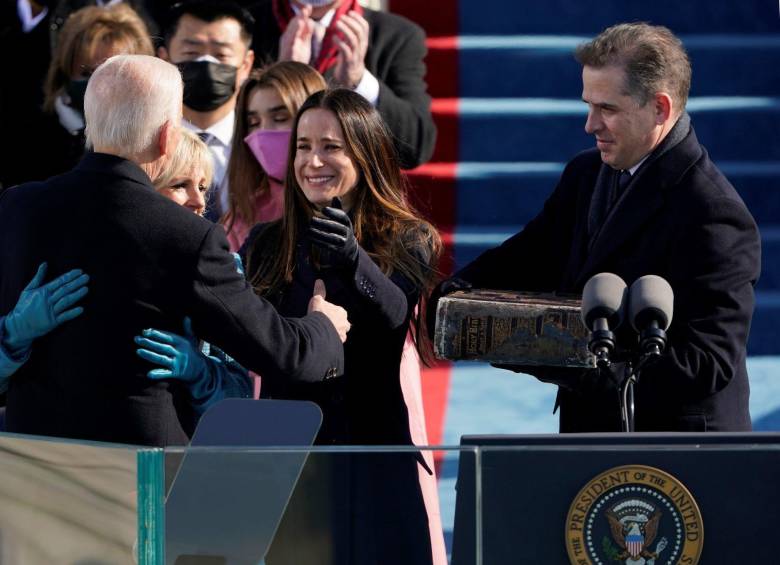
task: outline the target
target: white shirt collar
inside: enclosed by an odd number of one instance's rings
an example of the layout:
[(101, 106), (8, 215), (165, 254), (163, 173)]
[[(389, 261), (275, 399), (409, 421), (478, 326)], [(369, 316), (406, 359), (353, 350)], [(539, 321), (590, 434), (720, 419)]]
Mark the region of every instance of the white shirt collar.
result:
[(627, 170), (632, 177), (633, 176), (640, 166), (646, 161), (650, 154), (647, 154), (635, 165)]
[(29, 0), (17, 0), (17, 13), (24, 33), (28, 33), (31, 31), (45, 18), (48, 13), (48, 7), (44, 7), (42, 11), (38, 15), (33, 17), (32, 10)]
[(228, 115), (205, 130), (203, 130), (185, 119), (182, 120), (182, 126), (196, 133), (204, 131), (213, 135), (223, 146), (228, 147), (230, 146), (232, 140), (234, 127), (234, 117), (235, 111), (231, 111)]
[[(327, 28), (331, 23), (334, 17), (336, 9), (334, 7), (327, 12), (323, 16), (323, 17), (315, 21), (319, 24)], [(291, 2), (291, 6), (296, 15), (300, 13), (300, 8), (296, 5)]]

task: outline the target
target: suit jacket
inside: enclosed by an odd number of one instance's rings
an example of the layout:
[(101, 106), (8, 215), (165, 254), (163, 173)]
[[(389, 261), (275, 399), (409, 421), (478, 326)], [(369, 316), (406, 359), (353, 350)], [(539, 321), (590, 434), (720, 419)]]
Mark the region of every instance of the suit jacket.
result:
[[(425, 58), (427, 51), (424, 31), (417, 25), (405, 18), (394, 14), (364, 9), (364, 16), (370, 27), (368, 48), (365, 59), (365, 68), (379, 80), (380, 89), (377, 108), (394, 136), (403, 168), (413, 168), (428, 161), (432, 156), (436, 139), (436, 129), (430, 111), (431, 101), (425, 81)], [(256, 20), (253, 46), (258, 64), (276, 61), (278, 55), (280, 31), (272, 10), (272, 1), (264, 0), (250, 9)]]
[(281, 318), (270, 303), (258, 298), (237, 271), (221, 226), (212, 224), (156, 193), (145, 173), (135, 164), (115, 156), (95, 153), (86, 156), (73, 171), (40, 183), (30, 183), (6, 190), (0, 198), (0, 314), (9, 311), (40, 262), (48, 261), (51, 274), (79, 267), (91, 276), (83, 315), (35, 341), (29, 361), (10, 380), (8, 394), (7, 427), (9, 431), (85, 439), (155, 445), (183, 443), (188, 441), (175, 412), (174, 400), (188, 393), (174, 382), (152, 382), (145, 376), (151, 366), (136, 355), (133, 337), (149, 326), (178, 332), (184, 315), (190, 315), (196, 335), (218, 346), (251, 370), (268, 375), (284, 374), (299, 379), (317, 380), (343, 371), (343, 347), (329, 319), (317, 312), (296, 320)]
[[(760, 240), (756, 224), (736, 191), (712, 162), (691, 128), (686, 138), (645, 168), (615, 207), (589, 248), (588, 217), (594, 186), (602, 163), (596, 149), (581, 153), (566, 166), (558, 185), (539, 214), (519, 233), (495, 249), (486, 252), (456, 275), (479, 287), (580, 293), (588, 279), (598, 272), (612, 272), (622, 277), (628, 285), (644, 274), (663, 276), (674, 288), (674, 317), (668, 332), (668, 347), (661, 361), (644, 369), (636, 389), (636, 430), (644, 431), (750, 430), (748, 407), (749, 388), (745, 362), (747, 341), (754, 304), (753, 286), (760, 272)], [(559, 389), (560, 431), (617, 431), (621, 429), (617, 391), (611, 379), (590, 374), (576, 384), (562, 371), (541, 371), (543, 380), (570, 380), (572, 387)], [(626, 329), (617, 337), (621, 345), (628, 348), (636, 338)]]

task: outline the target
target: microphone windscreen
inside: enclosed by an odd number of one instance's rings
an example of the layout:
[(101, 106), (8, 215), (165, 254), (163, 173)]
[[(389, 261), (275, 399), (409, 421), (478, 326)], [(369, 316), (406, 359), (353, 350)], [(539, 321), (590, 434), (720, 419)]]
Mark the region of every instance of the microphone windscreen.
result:
[(581, 313), (583, 321), (588, 329), (592, 329), (593, 322), (599, 318), (606, 318), (610, 320), (610, 325), (613, 329), (619, 325), (623, 317), (624, 299), (627, 285), (619, 276), (612, 273), (599, 273), (590, 278), (587, 282), (583, 290)]
[(664, 278), (656, 275), (646, 275), (636, 280), (631, 286), (629, 294), (629, 317), (632, 327), (637, 331), (641, 331), (651, 319), (655, 319), (663, 330), (667, 330), (672, 321), (674, 296), (672, 288)]

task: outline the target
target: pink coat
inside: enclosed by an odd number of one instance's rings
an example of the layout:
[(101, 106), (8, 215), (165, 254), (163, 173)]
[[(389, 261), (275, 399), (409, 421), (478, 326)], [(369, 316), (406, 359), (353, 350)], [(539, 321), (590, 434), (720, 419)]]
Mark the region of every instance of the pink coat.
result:
[(254, 205), (254, 217), (251, 222), (247, 222), (238, 216), (236, 219), (228, 231), (228, 224), (224, 225), (231, 252), (237, 252), (245, 240), (254, 225), (261, 222), (268, 222), (276, 220), (282, 216), (284, 208), (284, 189), (283, 185), (274, 181), (269, 178), (269, 191), (256, 194)]

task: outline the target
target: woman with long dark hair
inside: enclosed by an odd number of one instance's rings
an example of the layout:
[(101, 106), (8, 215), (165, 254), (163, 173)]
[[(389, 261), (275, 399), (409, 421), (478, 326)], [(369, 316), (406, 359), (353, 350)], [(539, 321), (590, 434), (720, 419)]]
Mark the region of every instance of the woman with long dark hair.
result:
[[(281, 221), (255, 226), (243, 250), (249, 280), (259, 294), (271, 300), (284, 316), (304, 315), (308, 297), (318, 280), (324, 281), (328, 299), (345, 308), (353, 325), (345, 346), (345, 375), (311, 383), (263, 379), (261, 397), (312, 400), (323, 409), (323, 424), (316, 442), (322, 444), (381, 445), (412, 445), (408, 411), (401, 386), (400, 369), (404, 343), (411, 327), (424, 358), (430, 348), (416, 314), (425, 310), (419, 306), (432, 285), (442, 244), (436, 229), (418, 215), (407, 200), (406, 187), (389, 132), (375, 108), (356, 93), (343, 89), (314, 93), (301, 107), (293, 125), (286, 179), (285, 209)], [(418, 461), (425, 466), (422, 457), (406, 454), (361, 454), (329, 475), (346, 490), (349, 510), (338, 515), (350, 525), (334, 525), (336, 563), (433, 563), (432, 548), (440, 547), (441, 529), (432, 541), (418, 476)]]

